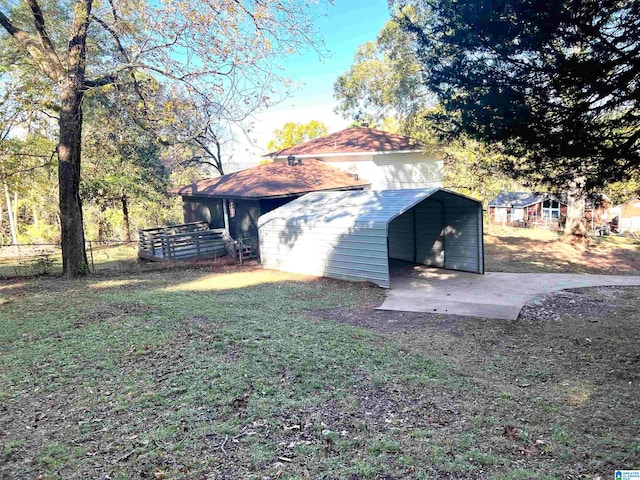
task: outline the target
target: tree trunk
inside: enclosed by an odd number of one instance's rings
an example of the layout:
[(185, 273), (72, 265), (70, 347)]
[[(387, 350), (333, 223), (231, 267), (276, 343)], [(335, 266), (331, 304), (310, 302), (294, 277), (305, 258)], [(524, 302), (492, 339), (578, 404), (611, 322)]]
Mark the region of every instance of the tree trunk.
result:
[(124, 191), (124, 187), (121, 191), (121, 197), (123, 217), (124, 231), (124, 240), (131, 242), (130, 225), (128, 205), (128, 202), (125, 190)]
[(70, 278), (76, 277), (89, 271), (85, 248), (81, 200), (79, 195), (80, 183), (82, 116), (82, 84), (75, 74), (71, 73), (64, 81), (62, 87), (62, 102), (59, 122), (60, 134), (58, 149), (59, 198), (61, 225), (61, 240), (63, 264), (63, 276)]
[(39, 228), (39, 206), (34, 204), (33, 206), (32, 204), (32, 222), (33, 226), (37, 229)]
[(584, 211), (586, 195), (583, 188), (584, 184), (583, 179), (577, 179), (570, 184), (567, 194), (567, 213), (564, 234), (565, 239), (575, 243), (582, 243), (586, 242), (587, 232), (584, 220)]
[(106, 228), (107, 222), (105, 213), (107, 208), (105, 203), (99, 203), (100, 207), (100, 212), (99, 217), (97, 221), (98, 223), (98, 227), (97, 240), (102, 241), (106, 240), (107, 234), (108, 229)]
[(17, 235), (16, 220), (13, 215), (14, 215), (13, 210), (11, 204), (11, 199), (9, 191), (8, 186), (5, 181), (4, 186), (4, 191), (6, 199), (7, 209), (8, 218), (9, 218), (10, 231), (12, 239), (12, 244), (15, 245), (17, 244)]
[(16, 233), (17, 236), (18, 228), (18, 192), (14, 191), (13, 212), (13, 217)]
[(81, 200), (80, 195), (81, 163), (81, 139), (83, 119), (82, 103), (85, 90), (86, 68), (86, 49), (87, 33), (91, 18), (92, 0), (81, 0), (76, 3), (70, 33), (67, 59), (67, 70), (64, 76), (59, 82), (61, 94), (61, 107), (59, 121), (60, 132), (58, 150), (59, 195), (61, 226), (61, 239), (63, 263), (63, 277), (73, 278), (89, 272), (86, 254)]

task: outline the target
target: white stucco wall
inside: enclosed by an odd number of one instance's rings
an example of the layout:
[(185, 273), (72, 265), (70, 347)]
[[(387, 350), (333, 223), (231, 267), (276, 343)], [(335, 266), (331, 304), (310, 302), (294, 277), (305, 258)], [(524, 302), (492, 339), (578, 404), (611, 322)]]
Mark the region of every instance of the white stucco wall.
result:
[(423, 188), (434, 188), (443, 186), (444, 168), (444, 161), (418, 153), (392, 153), (384, 154), (318, 158), (331, 165), (357, 175), (361, 178), (372, 182), (371, 188), (377, 190)]
[[(444, 172), (444, 164), (443, 160), (420, 153), (391, 153), (387, 154), (354, 154), (339, 156), (334, 154), (325, 156), (311, 156), (301, 155), (296, 157), (303, 161), (308, 158), (323, 161), (328, 164), (346, 171), (372, 183), (371, 189), (380, 190), (412, 189), (419, 188), (438, 188), (443, 186)], [(284, 158), (276, 161), (286, 161)]]

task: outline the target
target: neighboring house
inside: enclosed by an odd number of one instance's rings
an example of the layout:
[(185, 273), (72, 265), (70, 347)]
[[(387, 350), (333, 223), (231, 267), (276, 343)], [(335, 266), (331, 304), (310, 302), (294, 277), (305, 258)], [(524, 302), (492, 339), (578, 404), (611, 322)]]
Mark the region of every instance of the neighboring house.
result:
[(204, 180), (176, 189), (171, 192), (182, 197), (185, 223), (200, 221), (206, 221), (210, 228), (226, 228), (232, 237), (256, 248), (258, 244), (257, 220), (260, 216), (309, 192), (341, 190), (362, 190), (371, 184), (367, 181), (317, 160), (305, 159), (292, 163), (278, 162), (262, 165), (214, 178)]
[(589, 195), (585, 201), (585, 206), (584, 217), (587, 228), (596, 231), (605, 227), (609, 227), (613, 218), (612, 210), (612, 203), (609, 197), (603, 193), (595, 193)]
[(546, 193), (518, 192), (502, 192), (488, 203), (490, 223), (515, 224), (520, 224), (525, 225), (530, 224), (558, 222), (562, 216), (566, 216), (567, 203), (563, 196)]
[(640, 198), (635, 198), (613, 208), (615, 216), (613, 220), (614, 225), (617, 224), (617, 229), (620, 233), (629, 232), (640, 232)]
[(429, 151), (427, 146), (409, 137), (365, 127), (350, 128), (316, 139), (265, 155), (276, 161), (286, 161), (291, 157), (304, 160), (309, 159), (320, 160), (358, 177), (368, 179), (371, 183), (371, 188), (376, 190), (442, 187), (444, 162), (441, 157)]

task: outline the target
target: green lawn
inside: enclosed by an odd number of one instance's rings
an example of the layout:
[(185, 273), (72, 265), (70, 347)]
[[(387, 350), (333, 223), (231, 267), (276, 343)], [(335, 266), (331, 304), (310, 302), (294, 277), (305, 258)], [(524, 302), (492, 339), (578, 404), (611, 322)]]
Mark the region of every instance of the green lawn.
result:
[[(143, 273), (112, 273), (74, 281), (45, 277), (0, 282), (0, 478), (21, 479), (274, 479), (461, 478), (531, 479), (612, 477), (614, 468), (640, 467), (639, 421), (637, 416), (638, 290), (618, 289), (607, 298), (612, 308), (594, 318), (551, 305), (549, 318), (531, 312), (531, 321), (510, 322), (420, 314), (394, 314), (370, 309), (382, 300), (382, 290), (366, 285), (308, 278), (253, 268), (225, 267), (221, 273), (204, 266)], [(366, 318), (373, 328), (360, 328), (349, 324)], [(578, 296), (576, 302), (592, 301), (595, 294)]]

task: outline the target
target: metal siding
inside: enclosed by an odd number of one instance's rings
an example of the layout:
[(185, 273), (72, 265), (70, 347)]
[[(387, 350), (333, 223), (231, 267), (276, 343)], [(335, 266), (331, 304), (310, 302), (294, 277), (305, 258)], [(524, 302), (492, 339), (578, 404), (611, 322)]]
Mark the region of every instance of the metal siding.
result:
[(416, 256), (415, 262), (426, 265), (437, 267), (444, 267), (445, 246), (444, 241), (443, 226), (444, 215), (442, 203), (430, 199), (426, 199), (414, 207), (416, 214), (416, 237), (417, 241)]
[[(371, 281), (382, 287), (390, 287), (388, 262), (389, 256), (409, 258), (413, 262), (413, 216), (418, 217), (416, 234), (421, 240), (420, 257), (434, 265), (443, 266), (441, 245), (435, 240), (442, 238), (442, 209), (439, 202), (423, 201), (433, 195), (438, 195), (443, 202), (469, 210), (469, 215), (451, 215), (459, 228), (467, 228), (469, 218), (477, 219), (480, 203), (443, 190), (423, 190), (332, 192), (311, 193), (262, 216), (258, 222), (259, 230), (261, 261), (266, 267), (299, 273), (352, 280)], [(474, 271), (462, 243), (454, 241), (451, 266)], [(477, 226), (474, 222), (473, 234), (477, 234)], [(470, 241), (477, 245), (478, 239)], [(403, 248), (412, 252), (402, 252)]]
[(390, 222), (388, 232), (389, 239), (388, 242), (389, 249), (388, 254), (389, 258), (407, 261), (414, 262), (415, 244), (414, 213), (412, 209), (395, 218)]
[(476, 209), (460, 207), (449, 207), (448, 204), (445, 208), (445, 221), (447, 226), (445, 230), (445, 242), (446, 246), (445, 263), (445, 268), (457, 270), (471, 271), (481, 273), (482, 271), (478, 254), (481, 242), (481, 231), (478, 230), (477, 216), (478, 214)]
[(283, 225), (272, 223), (260, 226), (260, 244), (261, 260), (266, 267), (299, 273), (358, 281), (371, 281), (383, 287), (389, 287), (389, 280), (386, 235), (382, 232), (368, 232), (356, 229), (350, 232), (324, 232), (321, 225), (300, 225), (288, 229), (287, 234), (289, 241), (282, 241)]

